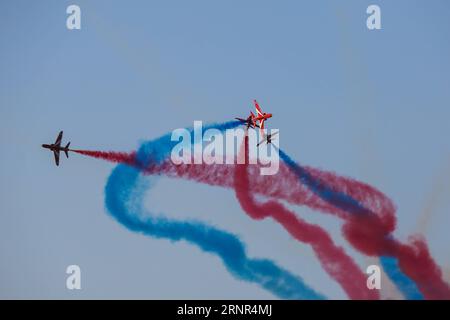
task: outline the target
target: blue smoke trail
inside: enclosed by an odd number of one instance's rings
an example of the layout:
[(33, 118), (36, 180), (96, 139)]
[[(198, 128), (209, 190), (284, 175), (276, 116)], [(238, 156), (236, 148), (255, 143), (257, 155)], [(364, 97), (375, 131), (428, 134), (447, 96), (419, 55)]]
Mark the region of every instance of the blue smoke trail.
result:
[(410, 279), (410, 278), (400, 271), (398, 264), (398, 260), (392, 257), (382, 256), (380, 260), (384, 270), (389, 277), (395, 284), (396, 286), (406, 299), (413, 300), (422, 300), (425, 298), (419, 290), (415, 282)]
[[(294, 161), (285, 153), (280, 148), (279, 153), (281, 158), (292, 170), (299, 178), (302, 183), (309, 187), (311, 191), (324, 200), (339, 208), (351, 213), (365, 213), (372, 214), (369, 210), (365, 209), (364, 206), (350, 196), (341, 192), (337, 192), (331, 189), (319, 181), (315, 180), (308, 172)], [(423, 299), (423, 296), (420, 292), (415, 282), (402, 272), (399, 267), (397, 258), (391, 257), (381, 257), (380, 260), (384, 270), (391, 280), (401, 292), (406, 299)]]
[[(132, 231), (142, 233), (151, 237), (168, 239), (174, 241), (184, 240), (199, 247), (204, 251), (214, 254), (221, 258), (228, 271), (239, 279), (255, 283), (281, 298), (288, 299), (324, 299), (325, 297), (306, 285), (302, 279), (281, 268), (271, 261), (266, 259), (251, 259), (246, 255), (245, 246), (237, 236), (209, 225), (194, 221), (182, 221), (172, 220), (162, 215), (156, 215), (146, 210), (143, 206), (143, 197), (145, 193), (152, 185), (150, 178), (144, 179), (137, 169), (124, 165), (118, 165), (111, 174), (105, 188), (105, 204), (107, 209), (115, 219)], [(170, 141), (170, 135), (165, 135), (158, 139), (143, 144), (137, 153), (138, 161), (143, 165), (148, 165), (152, 160), (158, 163), (165, 159), (176, 142)], [(219, 125), (210, 125), (204, 129), (215, 128), (221, 130), (236, 127), (239, 123), (234, 121)]]
[[(139, 149), (137, 153), (137, 159), (138, 163), (144, 167), (148, 166), (149, 163), (154, 163), (159, 164), (169, 157), (173, 147), (179, 143), (179, 141), (171, 141), (172, 133), (169, 133), (156, 139), (143, 144)], [(217, 123), (209, 124), (203, 127), (203, 131), (210, 129), (216, 129), (222, 132), (228, 129), (232, 129), (237, 127), (242, 123), (239, 121), (231, 121), (224, 123)], [(194, 128), (185, 128), (188, 130), (191, 137), (191, 145), (193, 146), (200, 141), (194, 141)]]
[(345, 211), (356, 214), (365, 213), (369, 214), (370, 212), (363, 207), (358, 201), (354, 199), (350, 196), (344, 193), (333, 190), (326, 185), (320, 181), (311, 176), (304, 168), (299, 165), (294, 161), (285, 153), (279, 148), (279, 153), (281, 158), (291, 169), (299, 178), (302, 183), (308, 187), (311, 191), (322, 199)]

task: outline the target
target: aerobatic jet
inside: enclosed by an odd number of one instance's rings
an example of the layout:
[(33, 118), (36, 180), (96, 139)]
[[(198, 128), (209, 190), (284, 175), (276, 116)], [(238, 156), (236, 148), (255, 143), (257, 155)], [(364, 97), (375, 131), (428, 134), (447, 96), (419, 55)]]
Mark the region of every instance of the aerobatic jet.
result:
[(239, 118), (234, 118), (237, 120), (241, 121), (241, 122), (246, 124), (247, 129), (252, 128), (259, 127), (259, 126), (254, 119), (256, 118), (252, 111), (249, 116), (245, 119)]
[(267, 142), (265, 143), (270, 144), (272, 142), (272, 138), (280, 132), (278, 131), (272, 134), (269, 134), (263, 138), (263, 140), (258, 143), (257, 146), (258, 148), (263, 142)]
[(272, 114), (263, 112), (262, 111), (257, 101), (255, 99), (254, 101), (255, 107), (257, 115), (254, 117), (254, 121), (256, 124), (258, 120), (259, 121), (259, 125), (260, 131), (263, 137), (264, 122), (268, 119), (272, 117)]
[[(250, 114), (246, 119), (238, 118), (234, 118), (246, 124), (247, 128), (255, 128), (257, 127), (261, 129), (261, 133), (263, 137), (262, 130), (263, 128), (264, 130), (264, 122), (268, 119), (272, 117), (272, 114), (263, 112), (262, 111), (257, 101), (255, 99), (254, 102), (256, 111), (256, 115), (252, 112), (250, 112)], [(259, 120), (259, 125), (258, 123)]]
[(50, 150), (53, 151), (56, 165), (59, 166), (60, 151), (64, 152), (67, 158), (69, 157), (68, 152), (72, 150), (69, 149), (70, 143), (69, 141), (65, 147), (61, 146), (62, 137), (63, 135), (63, 131), (61, 131), (58, 136), (56, 140), (53, 144), (42, 144), (42, 147)]

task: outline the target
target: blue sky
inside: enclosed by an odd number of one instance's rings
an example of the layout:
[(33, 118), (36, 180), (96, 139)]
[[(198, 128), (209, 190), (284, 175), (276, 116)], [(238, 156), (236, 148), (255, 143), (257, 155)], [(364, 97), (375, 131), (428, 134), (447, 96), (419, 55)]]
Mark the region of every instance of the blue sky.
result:
[[(128, 151), (136, 149), (139, 143), (181, 127), (191, 126), (194, 120), (223, 121), (247, 114), (255, 97), (264, 109), (275, 114), (269, 126), (280, 129), (280, 146), (301, 163), (337, 172), (374, 185), (394, 200), (397, 206), (398, 228), (396, 234), (401, 240), (418, 231), (423, 232), (438, 263), (450, 272), (449, 235), (450, 128), (449, 124), (450, 78), (449, 3), (445, 1), (316, 1), (81, 1), (2, 1), (0, 5), (0, 146), (2, 150), (0, 177), (0, 284), (1, 298), (274, 298), (267, 291), (231, 277), (218, 259), (187, 244), (176, 244), (132, 234), (105, 213), (103, 187), (114, 165), (74, 155), (56, 168), (51, 157), (39, 145), (52, 141), (60, 129), (76, 148)], [(231, 191), (162, 178), (148, 198), (154, 210), (170, 213), (171, 217), (200, 219), (239, 235), (247, 245), (249, 256), (271, 259), (304, 278), (308, 284), (331, 298), (344, 298), (344, 293), (323, 271), (309, 248), (292, 241), (279, 226), (270, 221), (253, 222), (242, 212)], [(321, 223), (364, 268), (369, 261), (349, 248), (340, 235), (338, 220), (304, 208), (294, 208), (307, 221)], [(70, 264), (79, 264), (82, 271), (82, 290), (76, 292), (65, 289), (65, 268)], [(382, 14), (382, 31), (369, 31), (366, 27), (366, 7), (373, 3), (379, 4)], [(66, 6), (78, 3), (82, 12), (82, 30), (66, 30)]]

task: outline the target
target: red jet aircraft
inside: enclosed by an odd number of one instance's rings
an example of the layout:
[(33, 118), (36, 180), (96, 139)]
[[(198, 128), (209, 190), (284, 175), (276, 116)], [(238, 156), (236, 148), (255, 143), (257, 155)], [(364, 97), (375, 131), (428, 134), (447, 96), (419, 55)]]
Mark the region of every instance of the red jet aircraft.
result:
[[(246, 124), (248, 130), (249, 127), (253, 128), (258, 127), (259, 127), (261, 135), (264, 137), (264, 131), (263, 133), (264, 126), (264, 122), (268, 119), (272, 117), (272, 114), (263, 112), (262, 111), (259, 105), (255, 99), (254, 102), (256, 111), (256, 115), (252, 112), (250, 112), (250, 114), (247, 119), (238, 118), (234, 118)], [(259, 125), (258, 123), (259, 120)]]
[(259, 105), (255, 99), (254, 101), (255, 107), (257, 115), (257, 116), (253, 118), (253, 120), (256, 124), (257, 121), (259, 121), (259, 126), (261, 134), (264, 136), (263, 132), (264, 126), (264, 122), (268, 119), (272, 117), (272, 114), (263, 112), (262, 111)]

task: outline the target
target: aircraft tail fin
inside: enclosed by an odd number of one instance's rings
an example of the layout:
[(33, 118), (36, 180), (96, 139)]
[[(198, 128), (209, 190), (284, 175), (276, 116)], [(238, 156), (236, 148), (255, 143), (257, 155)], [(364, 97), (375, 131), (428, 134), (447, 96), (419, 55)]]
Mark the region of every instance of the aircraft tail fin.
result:
[(69, 141), (65, 147), (65, 150), (64, 151), (67, 158), (69, 158), (69, 154), (68, 154), (70, 143)]

